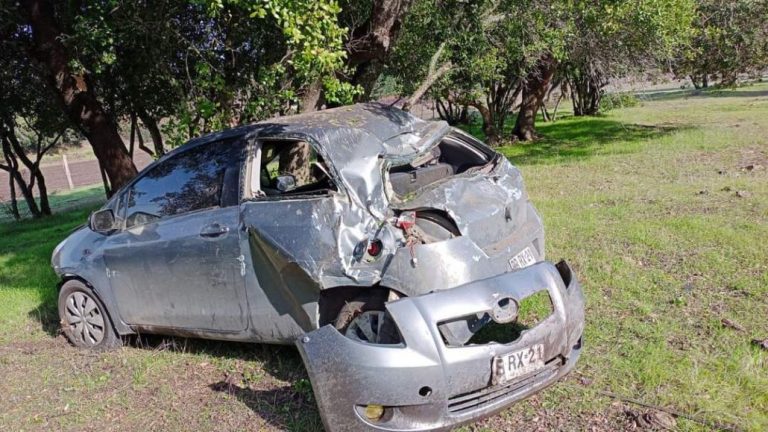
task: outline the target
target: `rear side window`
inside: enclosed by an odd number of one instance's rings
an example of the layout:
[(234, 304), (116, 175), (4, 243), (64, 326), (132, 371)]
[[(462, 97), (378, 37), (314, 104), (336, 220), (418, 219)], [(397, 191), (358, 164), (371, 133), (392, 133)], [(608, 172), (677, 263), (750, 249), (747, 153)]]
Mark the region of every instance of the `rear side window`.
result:
[(154, 167), (148, 172), (127, 191), (126, 220), (126, 228), (151, 222), (158, 219), (203, 209), (237, 204), (239, 196), (240, 166), (243, 150), (242, 141), (232, 139), (200, 146), (169, 159)]

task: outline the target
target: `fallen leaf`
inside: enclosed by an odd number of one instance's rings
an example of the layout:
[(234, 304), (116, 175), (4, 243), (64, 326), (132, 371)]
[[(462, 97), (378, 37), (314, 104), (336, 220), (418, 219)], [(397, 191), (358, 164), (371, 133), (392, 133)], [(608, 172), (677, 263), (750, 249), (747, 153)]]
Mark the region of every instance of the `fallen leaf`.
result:
[(633, 419), (636, 426), (643, 429), (666, 430), (674, 430), (676, 426), (676, 419), (671, 415), (662, 411), (650, 411), (643, 413), (628, 411), (627, 414)]

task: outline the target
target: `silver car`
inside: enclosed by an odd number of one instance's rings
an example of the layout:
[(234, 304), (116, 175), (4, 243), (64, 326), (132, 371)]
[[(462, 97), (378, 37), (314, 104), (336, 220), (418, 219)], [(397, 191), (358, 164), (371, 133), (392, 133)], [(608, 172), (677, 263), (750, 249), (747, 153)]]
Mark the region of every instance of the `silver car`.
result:
[(519, 172), (508, 160), (476, 139), (441, 122), (425, 122), (399, 110), (378, 104), (363, 104), (279, 118), (194, 139), (147, 167), (53, 251), (52, 264), (60, 279), (59, 311), (63, 332), (74, 345), (100, 349), (119, 344), (121, 336), (142, 332), (261, 343), (296, 344), (308, 371), (326, 430), (440, 431), (487, 416), (554, 383), (573, 368), (579, 356), (584, 325), (584, 301), (581, 289), (567, 263), (545, 262), (542, 222), (527, 195)]

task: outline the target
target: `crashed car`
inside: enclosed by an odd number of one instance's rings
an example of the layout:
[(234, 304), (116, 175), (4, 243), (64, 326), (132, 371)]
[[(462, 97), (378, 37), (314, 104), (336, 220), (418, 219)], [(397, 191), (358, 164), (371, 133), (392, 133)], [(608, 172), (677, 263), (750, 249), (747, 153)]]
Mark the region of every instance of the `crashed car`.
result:
[(544, 262), (544, 233), (540, 218), (527, 196), (519, 171), (508, 160), (471, 136), (442, 122), (424, 122), (405, 112), (380, 104), (362, 104), (279, 118), (194, 139), (150, 165), (91, 216), (88, 223), (55, 247), (51, 264), (61, 279), (58, 309), (64, 334), (75, 346), (101, 348), (118, 344), (122, 335), (149, 333), (265, 343), (296, 344), (304, 361), (327, 431), (385, 430), (390, 431), (443, 430), (490, 415), (556, 382), (573, 368), (581, 352), (585, 305), (581, 289), (568, 264)]

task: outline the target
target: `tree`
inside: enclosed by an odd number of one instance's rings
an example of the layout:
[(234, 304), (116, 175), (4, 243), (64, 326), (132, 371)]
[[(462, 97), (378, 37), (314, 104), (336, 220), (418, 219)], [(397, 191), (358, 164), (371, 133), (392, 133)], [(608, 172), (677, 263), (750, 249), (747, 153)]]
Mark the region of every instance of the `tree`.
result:
[(73, 66), (76, 62), (71, 53), (64, 44), (67, 34), (60, 29), (53, 4), (46, 0), (22, 0), (20, 4), (32, 34), (30, 51), (39, 62), (46, 67), (48, 78), (59, 99), (65, 113), (89, 141), (100, 164), (106, 173), (113, 188), (117, 188), (128, 182), (137, 172), (118, 132), (116, 124), (106, 111), (95, 90), (90, 84), (90, 79), (86, 70)]
[[(30, 213), (34, 218), (51, 214), (46, 184), (40, 165), (43, 158), (61, 139), (68, 129), (68, 123), (57, 104), (51, 102), (57, 97), (46, 83), (45, 71), (29, 60), (24, 51), (29, 46), (25, 42), (26, 33), (19, 34), (19, 29), (7, 15), (3, 15), (2, 21), (7, 32), (5, 37), (0, 40), (0, 49), (4, 54), (4, 59), (0, 64), (0, 135), (4, 163), (0, 164), (0, 168), (9, 174), (12, 211), (15, 217), (19, 216), (16, 200), (16, 190), (20, 192), (27, 204)], [(25, 167), (30, 176), (26, 180), (21, 169)], [(34, 196), (36, 189), (37, 201)], [(12, 12), (6, 9), (4, 13)]]
[(381, 75), (399, 36), (402, 26), (413, 0), (386, 0), (352, 1), (347, 0), (342, 3), (342, 11), (340, 15), (341, 24), (350, 29), (345, 45), (347, 53), (347, 65), (353, 72), (350, 82), (361, 88), (360, 99), (368, 99), (375, 84)]
[[(474, 1), (474, 2), (424, 0), (415, 4), (406, 21), (406, 26), (398, 45), (396, 60), (392, 68), (403, 83), (403, 91), (412, 95), (407, 105), (418, 99), (427, 87), (434, 98), (473, 107), (480, 113), (487, 142), (495, 144), (504, 139), (504, 126), (521, 93), (525, 92), (528, 97), (524, 98), (526, 112), (537, 112), (541, 101), (539, 86), (546, 86), (552, 74), (546, 73), (541, 81), (543, 66), (556, 65), (554, 53), (558, 52), (563, 31), (561, 5), (557, 2)], [(423, 77), (418, 85), (408, 85), (413, 76)], [(517, 131), (534, 127), (532, 123), (521, 123)], [(531, 133), (521, 131), (521, 138), (530, 138)]]
[(729, 86), (735, 84), (740, 74), (760, 74), (768, 65), (768, 23), (765, 18), (768, 14), (768, 0), (698, 0), (695, 6), (695, 18), (693, 22), (693, 37), (690, 45), (681, 46), (677, 52), (677, 58), (673, 65), (675, 73), (680, 77), (689, 77), (696, 88), (708, 87), (711, 81), (719, 78), (723, 85)]
[(598, 114), (604, 90), (611, 78), (658, 67), (671, 59), (676, 49), (689, 41), (694, 6), (692, 0), (654, 0), (641, 2), (619, 1), (577, 2), (569, 11), (572, 33), (566, 40), (560, 72), (569, 85), (575, 116)]

